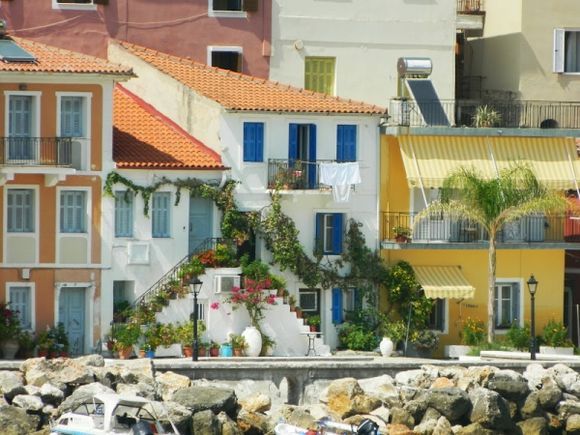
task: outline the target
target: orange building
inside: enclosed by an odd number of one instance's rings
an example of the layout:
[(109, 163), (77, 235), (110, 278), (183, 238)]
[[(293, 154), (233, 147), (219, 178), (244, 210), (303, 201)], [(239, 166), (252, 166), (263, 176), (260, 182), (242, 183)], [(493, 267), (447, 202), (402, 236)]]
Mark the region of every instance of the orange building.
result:
[(90, 350), (96, 337), (100, 337), (99, 303), (101, 290), (101, 271), (105, 255), (101, 248), (101, 200), (104, 174), (110, 171), (112, 163), (112, 99), (115, 82), (128, 80), (132, 75), (131, 69), (110, 63), (105, 60), (52, 47), (22, 39), (3, 36), (0, 40), (0, 85), (1, 93), (0, 116), (4, 121), (0, 125), (0, 296), (19, 312), (21, 323), (25, 328), (38, 331), (62, 321), (69, 336), (71, 354), (80, 354)]

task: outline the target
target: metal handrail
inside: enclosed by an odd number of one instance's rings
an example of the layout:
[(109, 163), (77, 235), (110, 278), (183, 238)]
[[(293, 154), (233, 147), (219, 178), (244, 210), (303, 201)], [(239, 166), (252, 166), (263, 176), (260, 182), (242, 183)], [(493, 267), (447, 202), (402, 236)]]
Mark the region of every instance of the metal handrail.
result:
[(268, 159), (268, 189), (274, 189), (278, 183), (285, 189), (300, 190), (310, 190), (319, 189), (326, 186), (319, 183), (320, 175), (320, 163), (333, 163), (337, 160), (326, 159), (316, 160), (284, 159)]
[(132, 306), (135, 307), (142, 303), (152, 299), (163, 289), (165, 288), (168, 283), (179, 278), (179, 272), (182, 266), (192, 260), (192, 258), (204, 252), (215, 248), (219, 244), (227, 244), (231, 246), (235, 246), (235, 242), (231, 239), (217, 238), (207, 238), (183, 258), (148, 289), (132, 302)]
[(0, 165), (9, 166), (47, 166), (72, 167), (72, 137), (0, 137)]

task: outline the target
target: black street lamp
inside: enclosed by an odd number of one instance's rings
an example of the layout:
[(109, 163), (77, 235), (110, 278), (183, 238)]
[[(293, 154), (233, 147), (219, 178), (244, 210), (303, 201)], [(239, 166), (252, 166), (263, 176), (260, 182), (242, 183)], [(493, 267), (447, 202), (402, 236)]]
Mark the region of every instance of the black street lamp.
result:
[(190, 291), (193, 295), (193, 338), (192, 349), (193, 347), (192, 361), (197, 361), (199, 353), (198, 334), (198, 309), (197, 298), (202, 286), (202, 281), (198, 280), (200, 279), (196, 275), (189, 279), (188, 284)]
[(531, 296), (531, 346), (530, 350), (531, 356), (531, 360), (536, 360), (536, 347), (535, 324), (535, 294), (537, 290), (538, 281), (535, 278), (533, 274), (532, 274), (527, 282), (529, 292)]

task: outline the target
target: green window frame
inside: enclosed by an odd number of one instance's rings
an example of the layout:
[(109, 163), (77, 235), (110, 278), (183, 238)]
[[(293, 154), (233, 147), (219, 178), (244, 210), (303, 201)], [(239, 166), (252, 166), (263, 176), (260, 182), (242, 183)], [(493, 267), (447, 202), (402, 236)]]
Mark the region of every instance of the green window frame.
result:
[(306, 57), (305, 62), (305, 89), (330, 95), (334, 95), (335, 79), (335, 67), (336, 59), (333, 57)]

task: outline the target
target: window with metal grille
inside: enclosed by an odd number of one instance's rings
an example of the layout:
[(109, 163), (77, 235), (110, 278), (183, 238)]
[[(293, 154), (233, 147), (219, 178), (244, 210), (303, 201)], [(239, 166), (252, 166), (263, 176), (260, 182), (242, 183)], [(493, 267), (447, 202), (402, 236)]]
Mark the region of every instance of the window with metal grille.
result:
[(168, 192), (155, 192), (152, 196), (152, 209), (151, 213), (152, 221), (152, 236), (155, 238), (166, 238), (170, 237), (170, 206), (171, 194)]
[(7, 232), (30, 233), (35, 231), (34, 206), (34, 191), (31, 189), (8, 189), (7, 194)]
[(133, 212), (134, 194), (130, 191), (115, 191), (115, 237), (133, 237)]
[(86, 233), (87, 229), (86, 220), (87, 209), (86, 204), (86, 191), (79, 191), (67, 190), (65, 191), (61, 191), (60, 198), (60, 229), (61, 233)]

